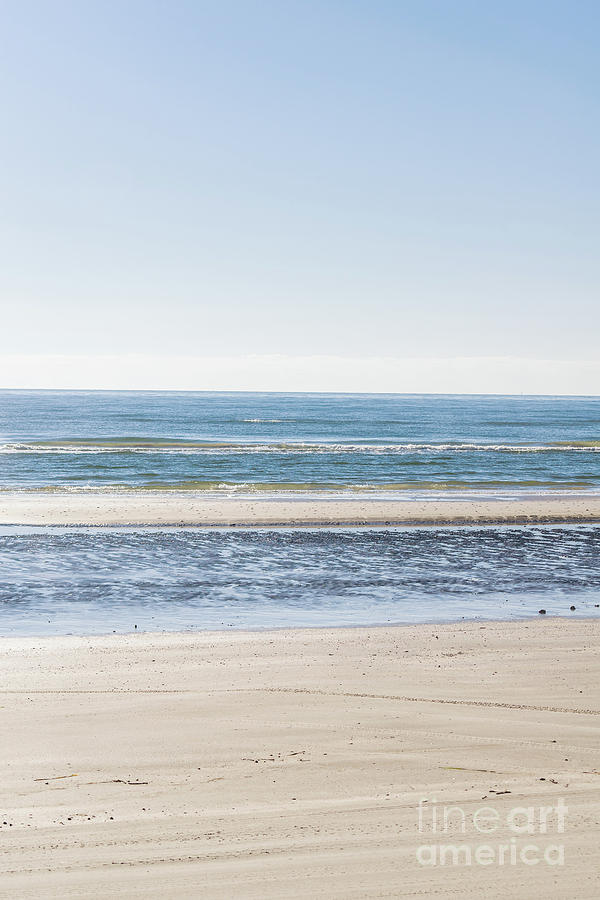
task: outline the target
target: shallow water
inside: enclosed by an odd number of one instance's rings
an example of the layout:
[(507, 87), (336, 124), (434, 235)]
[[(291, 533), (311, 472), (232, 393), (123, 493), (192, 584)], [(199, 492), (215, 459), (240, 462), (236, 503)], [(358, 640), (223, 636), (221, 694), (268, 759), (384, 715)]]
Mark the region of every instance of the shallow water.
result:
[(532, 526), (517, 527), (409, 528), (326, 530), (281, 529), (261, 530), (227, 529), (131, 529), (1, 528), (0, 533), (0, 634), (9, 635), (125, 632), (135, 630), (169, 630), (361, 625), (454, 621), (464, 619), (512, 619), (535, 615), (542, 606), (551, 615), (597, 616), (600, 612), (600, 526)]

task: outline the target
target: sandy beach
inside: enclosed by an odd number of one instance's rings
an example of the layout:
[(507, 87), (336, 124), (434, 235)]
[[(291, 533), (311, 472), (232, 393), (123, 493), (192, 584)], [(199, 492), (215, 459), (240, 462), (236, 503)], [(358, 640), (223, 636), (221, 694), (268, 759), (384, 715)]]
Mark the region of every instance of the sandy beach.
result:
[[(19, 897), (357, 898), (406, 897), (596, 897), (600, 800), (599, 733), (600, 622), (544, 619), (534, 621), (388, 628), (11, 639), (1, 639), (2, 790), (0, 896)], [(512, 863), (420, 865), (417, 848), (443, 844), (491, 847), (494, 854), (512, 842), (518, 852), (542, 855), (537, 864)], [(534, 808), (535, 833), (516, 833), (506, 818), (518, 807)], [(449, 833), (432, 832), (432, 809), (461, 808), (450, 815)], [(547, 833), (539, 833), (539, 807), (559, 808), (567, 806), (564, 832), (558, 833), (558, 813), (546, 813)], [(478, 833), (472, 816), (484, 806), (484, 823), (497, 822), (494, 833)], [(560, 845), (564, 846), (564, 865), (549, 865), (543, 854)]]
[(600, 520), (600, 495), (537, 495), (514, 499), (390, 500), (351, 498), (280, 499), (262, 496), (251, 498), (208, 497), (194, 492), (83, 492), (32, 492), (0, 494), (0, 524), (41, 525), (287, 525), (440, 524), (491, 524), (537, 522), (592, 522)]

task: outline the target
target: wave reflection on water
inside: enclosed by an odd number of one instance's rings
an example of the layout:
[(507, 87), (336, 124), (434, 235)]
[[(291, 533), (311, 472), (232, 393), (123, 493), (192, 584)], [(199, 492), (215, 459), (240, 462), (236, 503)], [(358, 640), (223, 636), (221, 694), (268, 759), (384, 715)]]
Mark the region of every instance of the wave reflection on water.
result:
[(503, 619), (532, 616), (543, 606), (549, 614), (598, 616), (600, 609), (600, 526), (570, 526), (358, 529), (339, 530), (149, 529), (82, 529), (4, 528), (0, 530), (0, 631), (3, 635), (125, 632), (133, 630), (169, 630), (356, 625), (451, 621), (476, 618)]

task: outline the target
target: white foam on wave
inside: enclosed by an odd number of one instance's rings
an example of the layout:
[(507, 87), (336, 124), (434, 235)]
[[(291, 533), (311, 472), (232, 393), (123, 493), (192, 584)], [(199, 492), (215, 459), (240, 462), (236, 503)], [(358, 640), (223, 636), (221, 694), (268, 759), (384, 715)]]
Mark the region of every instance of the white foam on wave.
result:
[(390, 443), (386, 444), (305, 442), (300, 441), (276, 443), (229, 443), (186, 446), (131, 444), (71, 443), (45, 445), (40, 443), (0, 443), (0, 454), (36, 454), (40, 455), (59, 454), (109, 454), (212, 455), (257, 454), (356, 454), (393, 455), (455, 453), (501, 453), (520, 454), (543, 453), (600, 453), (600, 445), (559, 444), (538, 444), (534, 445), (518, 444), (454, 443)]

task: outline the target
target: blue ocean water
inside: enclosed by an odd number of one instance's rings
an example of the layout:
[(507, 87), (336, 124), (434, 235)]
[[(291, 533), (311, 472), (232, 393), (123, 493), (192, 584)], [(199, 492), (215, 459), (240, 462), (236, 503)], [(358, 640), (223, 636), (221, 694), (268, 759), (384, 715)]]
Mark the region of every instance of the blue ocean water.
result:
[(219, 493), (269, 491), (357, 491), (380, 493), (483, 491), (503, 494), (526, 490), (598, 490), (600, 486), (600, 397), (543, 397), (127, 392), (4, 391), (0, 393), (0, 489), (140, 490), (165, 489), (215, 491)]

